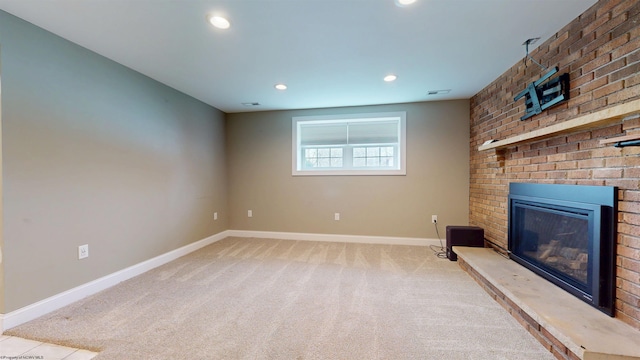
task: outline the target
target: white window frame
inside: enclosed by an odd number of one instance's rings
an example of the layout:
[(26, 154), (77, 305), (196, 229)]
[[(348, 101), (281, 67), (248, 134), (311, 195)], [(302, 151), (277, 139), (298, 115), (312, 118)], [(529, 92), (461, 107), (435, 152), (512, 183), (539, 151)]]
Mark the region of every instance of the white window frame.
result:
[[(314, 116), (297, 116), (292, 118), (292, 176), (316, 176), (339, 175), (406, 175), (406, 111), (397, 111), (399, 112), (367, 113), (336, 115)], [(302, 153), (300, 139), (298, 135), (302, 124), (323, 123), (363, 122), (375, 120), (383, 121), (391, 119), (399, 120), (399, 132), (398, 136), (399, 142), (397, 148), (398, 153), (397, 166), (391, 169), (387, 168), (351, 168), (347, 169), (339, 168), (328, 168), (306, 169), (302, 169)], [(344, 154), (344, 156), (352, 156), (349, 154)]]

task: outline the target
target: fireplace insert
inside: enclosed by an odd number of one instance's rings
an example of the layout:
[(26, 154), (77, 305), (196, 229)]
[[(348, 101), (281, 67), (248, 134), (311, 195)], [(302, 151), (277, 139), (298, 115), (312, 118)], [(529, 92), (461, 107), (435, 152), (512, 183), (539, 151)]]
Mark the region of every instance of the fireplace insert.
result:
[(509, 194), (509, 227), (508, 248), (512, 259), (610, 316), (614, 316), (615, 286), (615, 232), (617, 201), (617, 191), (616, 187), (574, 185), (511, 183)]

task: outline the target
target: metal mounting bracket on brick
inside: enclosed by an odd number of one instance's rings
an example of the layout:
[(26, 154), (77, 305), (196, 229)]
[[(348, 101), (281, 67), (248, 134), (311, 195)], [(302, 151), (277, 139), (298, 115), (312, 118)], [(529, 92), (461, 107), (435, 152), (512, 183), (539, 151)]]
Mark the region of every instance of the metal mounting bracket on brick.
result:
[(525, 120), (537, 114), (550, 107), (558, 104), (569, 99), (569, 75), (565, 73), (554, 78), (551, 77), (558, 72), (558, 67), (554, 67), (539, 79), (529, 84), (526, 89), (514, 97), (514, 101), (524, 97), (526, 106), (525, 115), (520, 118), (520, 120)]

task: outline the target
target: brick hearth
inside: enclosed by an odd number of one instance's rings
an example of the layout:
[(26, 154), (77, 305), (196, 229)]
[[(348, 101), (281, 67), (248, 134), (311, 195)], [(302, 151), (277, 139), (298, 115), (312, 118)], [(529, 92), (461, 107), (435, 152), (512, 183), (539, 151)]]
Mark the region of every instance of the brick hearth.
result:
[(587, 360), (604, 359), (640, 359), (640, 332), (618, 319), (609, 317), (515, 262), (502, 256), (490, 248), (454, 247), (454, 251), (458, 254), (459, 265), (471, 276), (524, 327), (542, 344), (559, 359), (583, 359)]

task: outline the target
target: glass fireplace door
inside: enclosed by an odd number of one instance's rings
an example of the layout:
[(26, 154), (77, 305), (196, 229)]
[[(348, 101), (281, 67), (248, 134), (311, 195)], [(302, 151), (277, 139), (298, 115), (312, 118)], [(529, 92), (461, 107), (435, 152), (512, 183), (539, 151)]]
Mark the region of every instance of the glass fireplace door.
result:
[(518, 204), (514, 210), (515, 222), (518, 223), (514, 235), (512, 252), (517, 256), (540, 268), (550, 274), (561, 279), (584, 292), (588, 292), (591, 287), (591, 279), (589, 274), (591, 247), (590, 247), (592, 235), (589, 224), (589, 213), (575, 209), (552, 208), (537, 206), (533, 204)]

